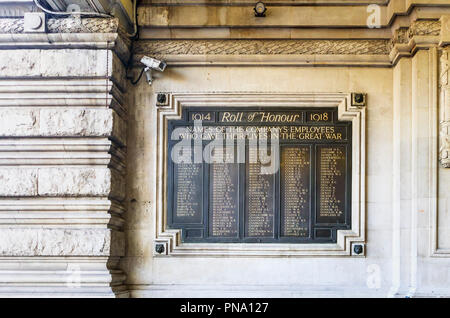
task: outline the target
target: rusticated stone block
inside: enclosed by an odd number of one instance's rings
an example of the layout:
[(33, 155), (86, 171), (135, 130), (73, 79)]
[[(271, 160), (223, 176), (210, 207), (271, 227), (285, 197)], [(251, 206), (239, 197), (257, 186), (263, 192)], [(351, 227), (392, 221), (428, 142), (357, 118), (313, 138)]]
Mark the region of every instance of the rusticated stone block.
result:
[(43, 109), (40, 112), (40, 134), (44, 136), (108, 136), (112, 133), (113, 121), (113, 110), (107, 109)]
[(39, 123), (38, 121), (39, 117), (39, 111), (35, 109), (28, 109), (13, 108), (9, 109), (0, 109), (0, 122), (2, 123), (0, 126), (0, 136), (27, 136), (36, 134)]
[(0, 196), (33, 196), (37, 195), (38, 189), (37, 173), (37, 169), (19, 168), (6, 168), (4, 169), (0, 169)]
[(112, 137), (120, 143), (125, 145), (126, 135), (126, 125), (122, 119), (111, 109), (99, 109), (47, 108), (42, 109), (24, 108), (0, 109), (0, 136), (12, 136), (16, 137), (20, 136), (67, 137), (89, 136)]
[[(0, 230), (0, 255), (3, 256), (109, 256), (111, 252), (111, 229), (69, 229), (9, 228), (4, 228)], [(114, 247), (116, 256), (124, 255), (123, 242)]]
[(37, 169), (21, 168), (8, 168), (0, 169), (0, 197), (17, 196), (67, 196), (74, 197), (78, 196), (101, 197), (112, 197), (118, 200), (123, 200), (125, 196), (125, 182), (122, 175), (107, 168), (80, 168), (67, 167), (63, 168), (41, 168)]
[(15, 76), (36, 76), (40, 75), (40, 69), (39, 65), (40, 55), (41, 50), (0, 50), (0, 77)]
[[(58, 50), (0, 50), (0, 77), (35, 76), (49, 77), (104, 76), (108, 73), (107, 57), (108, 50), (72, 49), (60, 49)], [(109, 56), (109, 64), (112, 65), (111, 56)]]
[(39, 195), (44, 196), (108, 196), (111, 190), (111, 171), (106, 168), (43, 168), (39, 170), (38, 180), (39, 186)]

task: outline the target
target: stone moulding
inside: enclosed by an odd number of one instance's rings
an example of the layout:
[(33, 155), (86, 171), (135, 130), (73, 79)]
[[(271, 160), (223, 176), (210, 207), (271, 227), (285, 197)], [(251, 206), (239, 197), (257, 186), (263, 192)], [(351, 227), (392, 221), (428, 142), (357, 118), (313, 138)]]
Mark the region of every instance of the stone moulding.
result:
[(402, 26), (394, 30), (392, 39), (300, 39), (296, 40), (284, 39), (236, 39), (188, 39), (184, 40), (176, 39), (143, 40), (135, 42), (134, 53), (136, 63), (144, 54), (164, 59), (171, 65), (180, 66), (211, 65), (313, 65), (374, 66), (391, 67), (397, 63), (400, 58), (413, 56), (419, 49), (427, 49), (438, 44), (440, 39), (442, 24), (440, 20), (434, 19), (419, 19), (412, 22), (410, 26)]
[(443, 167), (446, 168), (450, 168), (450, 121), (445, 121), (440, 123), (440, 161)]
[[(155, 232), (154, 245), (161, 244), (165, 247), (163, 254), (158, 254), (153, 250), (154, 256), (210, 256), (275, 257), (328, 256), (352, 256), (351, 247), (353, 243), (364, 243), (365, 239), (365, 114), (365, 108), (351, 106), (351, 94), (337, 93), (305, 93), (301, 94), (257, 93), (207, 93), (203, 94), (187, 93), (170, 94), (170, 106), (159, 108), (157, 114), (157, 143), (155, 175), (158, 177), (154, 186), (156, 190)], [(268, 106), (279, 107), (283, 106), (298, 107), (338, 107), (339, 120), (351, 121), (353, 129), (352, 134), (353, 141), (352, 156), (352, 228), (348, 230), (339, 230), (337, 236), (337, 243), (329, 244), (264, 244), (218, 243), (211, 244), (197, 243), (181, 243), (181, 230), (167, 229), (166, 206), (167, 199), (166, 186), (167, 164), (168, 120), (181, 118), (182, 108), (190, 106), (219, 106)]]
[(279, 54), (292, 55), (314, 54), (323, 55), (381, 55), (389, 53), (388, 40), (160, 40), (156, 41), (143, 41), (138, 43), (135, 52), (136, 54), (143, 53), (147, 53), (155, 55), (281, 55)]
[[(114, 33), (119, 32), (119, 20), (115, 18), (59, 18), (57, 19), (53, 18), (48, 20), (46, 25), (48, 33)], [(0, 33), (24, 33), (24, 18), (2, 18), (0, 21)]]
[(440, 140), (439, 153), (439, 159), (442, 166), (446, 168), (450, 168), (450, 84), (449, 77), (450, 62), (449, 58), (450, 52), (450, 48), (446, 48), (441, 52), (440, 65), (440, 76), (439, 80), (440, 98), (440, 116), (439, 120), (440, 124), (439, 133)]
[[(48, 228), (44, 229), (34, 228), (15, 228), (0, 229), (0, 256), (80, 256), (106, 256), (113, 255), (124, 256), (124, 244), (123, 233), (119, 232), (112, 233), (110, 229), (98, 229), (86, 228), (68, 229)], [(111, 235), (119, 235), (120, 239), (112, 240)], [(113, 247), (114, 243), (118, 246)]]
[(394, 31), (394, 35), (391, 41), (391, 47), (389, 55), (392, 65), (396, 65), (399, 60), (404, 57), (411, 57), (419, 50), (424, 49), (428, 49), (432, 47), (436, 47), (439, 43), (442, 25), (441, 20), (417, 20), (412, 23), (410, 27), (401, 27)]
[(441, 22), (438, 20), (415, 20), (411, 25), (409, 29), (408, 36), (410, 39), (414, 36), (423, 36), (428, 35), (435, 36), (439, 36), (441, 31)]
[(296, 65), (365, 65), (390, 66), (389, 55), (389, 40), (147, 40), (135, 42), (134, 54), (135, 62), (139, 60), (143, 54), (164, 59), (171, 65)]
[(59, 49), (66, 48), (80, 48), (113, 49), (125, 66), (127, 64), (130, 54), (131, 40), (127, 37), (124, 29), (120, 26), (118, 18), (82, 18), (78, 17), (66, 18), (52, 18), (46, 20), (46, 33), (24, 33), (24, 19), (22, 18), (0, 18), (0, 48), (21, 48), (42, 49), (55, 48)]

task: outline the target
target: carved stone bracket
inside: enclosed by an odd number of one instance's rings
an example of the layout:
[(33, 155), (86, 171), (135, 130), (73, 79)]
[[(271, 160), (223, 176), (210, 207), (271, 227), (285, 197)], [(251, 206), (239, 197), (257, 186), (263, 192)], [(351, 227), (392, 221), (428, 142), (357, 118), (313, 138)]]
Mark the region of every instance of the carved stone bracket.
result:
[(408, 27), (403, 26), (395, 30), (391, 43), (390, 60), (394, 66), (400, 58), (413, 56), (419, 49), (426, 49), (437, 46), (440, 40), (439, 36), (441, 33), (441, 20), (416, 20)]
[(414, 36), (437, 36), (440, 34), (441, 26), (441, 22), (438, 20), (417, 20), (412, 23), (409, 29), (408, 36), (410, 39)]

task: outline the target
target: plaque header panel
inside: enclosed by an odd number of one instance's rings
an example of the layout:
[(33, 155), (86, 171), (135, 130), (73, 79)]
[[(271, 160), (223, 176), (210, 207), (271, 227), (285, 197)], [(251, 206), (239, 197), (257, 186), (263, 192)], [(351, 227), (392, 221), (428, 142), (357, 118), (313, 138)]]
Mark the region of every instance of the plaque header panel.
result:
[(338, 121), (337, 108), (237, 107), (184, 107), (181, 120), (168, 120), (168, 132), (167, 191), (168, 195), (167, 210), (168, 228), (182, 229), (182, 242), (238, 243), (325, 243), (336, 242), (338, 229), (351, 229), (351, 179), (352, 123), (348, 121)]

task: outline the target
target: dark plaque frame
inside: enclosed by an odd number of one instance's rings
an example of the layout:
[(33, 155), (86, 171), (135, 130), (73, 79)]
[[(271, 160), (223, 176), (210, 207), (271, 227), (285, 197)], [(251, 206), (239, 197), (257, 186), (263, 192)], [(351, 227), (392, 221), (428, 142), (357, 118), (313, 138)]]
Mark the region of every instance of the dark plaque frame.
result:
[[(167, 224), (170, 229), (181, 229), (183, 242), (202, 243), (336, 243), (338, 229), (351, 229), (351, 197), (352, 123), (348, 121), (338, 121), (337, 108), (289, 107), (226, 107), (185, 107), (182, 111), (182, 119), (168, 121), (167, 191)], [(203, 119), (202, 123), (203, 127), (214, 126), (332, 126), (343, 132), (346, 137), (342, 140), (327, 140), (323, 139), (315, 140), (279, 140), (280, 146), (280, 168), (273, 176), (274, 181), (273, 188), (273, 236), (250, 237), (245, 235), (245, 222), (248, 211), (246, 191), (247, 187), (248, 159), (248, 140), (245, 141), (245, 163), (236, 163), (238, 171), (236, 189), (237, 199), (234, 203), (237, 208), (237, 217), (236, 221), (237, 233), (236, 237), (212, 236), (210, 232), (211, 204), (211, 164), (205, 163), (201, 164), (203, 183), (201, 197), (193, 198), (201, 207), (201, 222), (192, 223), (186, 222), (175, 222), (175, 202), (177, 198), (177, 190), (178, 181), (175, 177), (175, 165), (170, 156), (173, 146), (180, 140), (171, 140), (170, 136), (175, 128), (193, 126), (193, 114), (203, 114)], [(281, 191), (282, 149), (288, 147), (292, 148), (309, 146), (309, 202), (308, 231), (306, 236), (281, 236), (281, 215), (284, 210), (281, 200), (282, 195)], [(341, 161), (339, 173), (344, 175), (344, 188), (333, 188), (339, 198), (344, 197), (344, 202), (337, 202), (344, 206), (343, 214), (337, 217), (328, 216), (328, 222), (318, 222), (318, 201), (319, 183), (317, 179), (320, 165), (316, 156), (320, 147), (331, 147), (345, 149), (344, 169)], [(262, 111), (283, 114), (301, 114), (298, 120), (292, 123), (280, 122), (271, 122), (266, 124), (251, 122), (219, 122), (221, 113), (226, 112), (257, 112)], [(310, 122), (311, 114), (325, 113), (331, 114), (327, 121)], [(210, 142), (209, 140), (202, 142), (203, 147)]]

